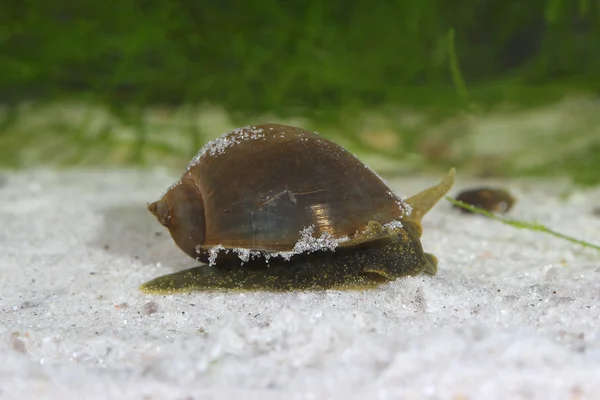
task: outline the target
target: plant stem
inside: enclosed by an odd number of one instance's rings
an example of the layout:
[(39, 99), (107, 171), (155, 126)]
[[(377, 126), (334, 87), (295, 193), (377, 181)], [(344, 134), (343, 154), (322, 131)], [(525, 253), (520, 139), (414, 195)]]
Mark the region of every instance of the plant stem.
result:
[(519, 229), (528, 229), (534, 231), (542, 232), (577, 244), (586, 247), (600, 251), (600, 246), (578, 239), (569, 236), (553, 230), (543, 225), (536, 222), (528, 222), (503, 218), (496, 215), (486, 210), (479, 208), (449, 197), (445, 197), (449, 202), (459, 207), (466, 209), (475, 213), (481, 214), (503, 223)]

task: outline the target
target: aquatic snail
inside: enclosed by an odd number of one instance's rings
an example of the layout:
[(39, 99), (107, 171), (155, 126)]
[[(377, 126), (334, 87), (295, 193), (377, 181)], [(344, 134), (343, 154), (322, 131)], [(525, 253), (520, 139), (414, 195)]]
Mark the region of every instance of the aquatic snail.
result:
[[(516, 202), (516, 198), (507, 190), (502, 188), (488, 187), (477, 187), (479, 188), (466, 189), (462, 191), (456, 196), (456, 200), (469, 205), (497, 214), (504, 214), (511, 210)], [(472, 211), (454, 204), (454, 207), (467, 214), (472, 213)]]
[(394, 194), (381, 178), (347, 150), (314, 132), (295, 127), (277, 124), (266, 124), (235, 129), (206, 144), (189, 164), (181, 178), (159, 199), (148, 205), (148, 209), (169, 232), (176, 245), (189, 256), (206, 264), (190, 269), (158, 277), (142, 285), (140, 290), (150, 293), (167, 293), (197, 290), (267, 290), (272, 291), (371, 287), (405, 276), (437, 273), (437, 257), (423, 251), (420, 239), (422, 234), (421, 219), (453, 186), (455, 172), (452, 168), (440, 183), (404, 200)]

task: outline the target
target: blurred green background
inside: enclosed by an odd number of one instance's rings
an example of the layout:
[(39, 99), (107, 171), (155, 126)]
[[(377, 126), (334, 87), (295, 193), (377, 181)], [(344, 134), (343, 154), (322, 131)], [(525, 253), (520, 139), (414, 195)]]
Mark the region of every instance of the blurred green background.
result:
[(600, 2), (596, 0), (495, 1), (491, 0), (317, 1), (163, 0), (104, 2), (81, 1), (0, 0), (0, 167), (18, 167), (45, 164), (63, 166), (183, 166), (202, 144), (231, 128), (252, 123), (279, 121), (314, 129), (354, 151), (383, 172), (398, 173), (444, 169), (451, 165), (480, 176), (566, 175), (581, 184), (600, 183)]

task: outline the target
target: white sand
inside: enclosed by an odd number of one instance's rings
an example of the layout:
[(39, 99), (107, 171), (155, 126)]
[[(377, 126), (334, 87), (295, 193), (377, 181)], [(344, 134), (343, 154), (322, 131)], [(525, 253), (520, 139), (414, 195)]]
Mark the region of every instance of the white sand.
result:
[[(362, 292), (254, 293), (198, 293), (170, 296), (148, 296), (136, 290), (139, 284), (158, 275), (196, 265), (175, 247), (165, 231), (144, 208), (146, 203), (157, 198), (177, 177), (166, 173), (125, 171), (76, 173), (34, 171), (0, 174), (0, 399), (226, 399), (230, 398), (291, 399), (591, 399), (600, 396), (600, 253), (543, 234), (515, 229), (481, 217), (460, 215), (444, 200), (424, 219), (424, 247), (440, 258), (439, 276), (402, 279), (375, 290)], [(592, 216), (592, 208), (600, 205), (600, 190), (578, 191), (563, 203), (559, 197), (564, 184), (507, 182), (519, 199), (511, 217), (542, 222), (557, 230), (590, 241), (600, 242), (600, 217)], [(439, 180), (441, 176), (392, 182), (397, 192), (407, 196)], [(475, 182), (463, 181), (460, 177), (452, 193)]]

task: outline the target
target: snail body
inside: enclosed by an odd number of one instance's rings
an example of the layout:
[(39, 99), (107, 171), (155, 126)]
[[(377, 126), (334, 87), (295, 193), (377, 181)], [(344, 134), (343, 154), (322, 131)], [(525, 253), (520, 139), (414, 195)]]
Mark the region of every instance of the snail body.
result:
[(286, 125), (267, 124), (236, 129), (207, 144), (190, 163), (183, 175), (160, 199), (148, 205), (148, 209), (169, 231), (176, 245), (189, 256), (207, 265), (157, 278), (143, 285), (141, 290), (159, 293), (192, 290), (233, 289), (258, 290), (290, 290), (374, 285), (403, 276), (424, 273), (434, 275), (437, 270), (437, 258), (423, 251), (420, 241), (422, 231), (420, 220), (453, 185), (454, 170), (439, 184), (405, 200), (396, 196), (380, 177), (344, 148), (312, 132)]

